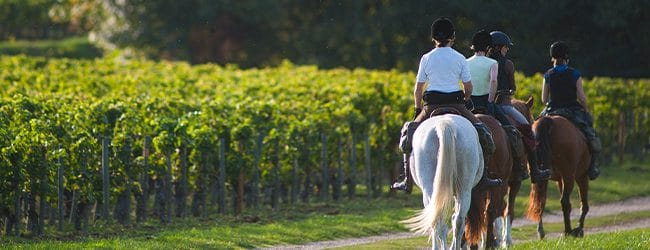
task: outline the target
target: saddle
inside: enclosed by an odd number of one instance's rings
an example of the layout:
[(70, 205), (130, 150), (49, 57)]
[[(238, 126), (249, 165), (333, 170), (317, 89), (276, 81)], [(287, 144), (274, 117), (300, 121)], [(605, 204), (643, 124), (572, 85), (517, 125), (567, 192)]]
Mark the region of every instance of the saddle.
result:
[(439, 107), (435, 109), (434, 109), (429, 116), (429, 118), (440, 115), (449, 114), (461, 115), (461, 113), (457, 108), (451, 107)]
[[(420, 123), (413, 121), (409, 121), (404, 124), (401, 133), (399, 145), (399, 148), (402, 153), (409, 154), (412, 150), (412, 141), (413, 135)], [(435, 116), (447, 114), (452, 114), (461, 115), (461, 112), (457, 109), (453, 107), (439, 107), (434, 109), (431, 113), (427, 119)]]

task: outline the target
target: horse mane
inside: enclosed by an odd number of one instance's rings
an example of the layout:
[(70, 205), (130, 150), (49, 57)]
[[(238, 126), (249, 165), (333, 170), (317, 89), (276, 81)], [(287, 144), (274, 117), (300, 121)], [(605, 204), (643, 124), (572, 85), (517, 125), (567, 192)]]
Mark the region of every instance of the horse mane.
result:
[(521, 113), (527, 120), (531, 125), (533, 121), (533, 118), (532, 113), (530, 110), (534, 104), (534, 100), (533, 96), (530, 96), (528, 100), (525, 102), (521, 100), (515, 99), (511, 99), (511, 103), (515, 109)]

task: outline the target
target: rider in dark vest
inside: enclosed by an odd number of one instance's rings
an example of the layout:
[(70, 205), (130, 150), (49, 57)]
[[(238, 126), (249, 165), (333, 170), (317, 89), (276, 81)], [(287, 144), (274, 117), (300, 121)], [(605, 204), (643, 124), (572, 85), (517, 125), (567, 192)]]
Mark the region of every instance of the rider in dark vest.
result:
[[(521, 132), (524, 146), (527, 153), (531, 176), (531, 180), (534, 184), (539, 181), (547, 180), (550, 176), (550, 170), (540, 170), (537, 158), (535, 140), (531, 125), (523, 115), (512, 106), (511, 102), (512, 96), (516, 90), (514, 78), (514, 65), (510, 59), (506, 58), (507, 53), (513, 44), (508, 35), (500, 31), (494, 31), (490, 33), (493, 43), (493, 47), (490, 52), (490, 56), (498, 62), (497, 93), (496, 104), (498, 112), (503, 112), (505, 116), (496, 115), (495, 117), (502, 123), (509, 120), (504, 116), (510, 117), (514, 122), (515, 127)], [(525, 166), (521, 166), (523, 174), (521, 178), (523, 179), (527, 178)], [(522, 160), (514, 159), (517, 164)]]
[[(428, 118), (436, 110), (446, 109), (453, 110), (472, 122), (477, 130), (485, 161), (485, 167), (482, 178), (476, 187), (483, 188), (501, 185), (502, 181), (498, 179), (493, 180), (486, 177), (487, 173), (487, 161), (495, 149), (493, 140), (488, 128), (475, 117), (465, 106), (465, 101), (469, 100), (472, 90), (471, 76), (464, 56), (451, 48), (455, 40), (455, 32), (452, 22), (445, 18), (439, 18), (432, 23), (432, 37), (436, 48), (422, 56), (417, 74), (414, 94), (415, 104), (415, 117), (413, 122), (407, 122), (402, 129), (402, 137), (400, 141), (400, 148), (404, 154), (404, 169), (403, 180), (398, 180), (390, 187), (394, 189), (403, 190), (410, 194), (409, 175), (410, 170), (408, 161), (412, 148), (412, 140), (413, 134), (419, 123)], [(429, 82), (426, 90), (423, 94), (425, 82)], [(459, 85), (459, 81), (463, 82), (463, 90)]]
[[(473, 92), (471, 97), (473, 106), (467, 109), (473, 108), (472, 112), (479, 113), (486, 113), (494, 117), (499, 120), (508, 137), (513, 153), (517, 160), (523, 153), (522, 136), (518, 129), (512, 125), (503, 112), (503, 110), (494, 103), (496, 98), (498, 75), (499, 69), (497, 61), (486, 56), (489, 50), (492, 46), (492, 39), (489, 32), (482, 30), (472, 36), (472, 43), (471, 48), (475, 54), (467, 60), (472, 78)], [(521, 180), (528, 178), (528, 171), (521, 171), (522, 175), (520, 176)]]
[(546, 107), (542, 112), (541, 116), (552, 115), (560, 115), (572, 121), (584, 134), (588, 140), (591, 154), (591, 163), (588, 172), (588, 176), (590, 180), (594, 180), (599, 176), (600, 172), (596, 163), (601, 147), (600, 139), (596, 135), (593, 126), (593, 119), (589, 113), (585, 95), (582, 86), (582, 79), (578, 71), (568, 66), (569, 57), (568, 46), (563, 42), (554, 42), (550, 48), (550, 55), (552, 59), (554, 67), (545, 72), (542, 93), (542, 102), (546, 103)]

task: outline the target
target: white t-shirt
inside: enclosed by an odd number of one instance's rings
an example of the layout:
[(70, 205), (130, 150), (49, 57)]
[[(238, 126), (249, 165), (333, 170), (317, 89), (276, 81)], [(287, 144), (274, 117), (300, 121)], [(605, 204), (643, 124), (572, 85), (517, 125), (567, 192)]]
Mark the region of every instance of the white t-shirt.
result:
[(483, 56), (475, 55), (467, 59), (468, 64), (472, 78), (472, 84), (473, 88), (472, 95), (475, 96), (480, 96), (489, 94), (490, 76), (490, 70), (493, 64), (498, 64), (496, 60)]
[(460, 91), (461, 89), (458, 81), (467, 82), (471, 81), (470, 72), (465, 57), (451, 47), (440, 47), (434, 49), (422, 56), (419, 66), (416, 78), (416, 82), (429, 82), (426, 91), (437, 91), (445, 93)]

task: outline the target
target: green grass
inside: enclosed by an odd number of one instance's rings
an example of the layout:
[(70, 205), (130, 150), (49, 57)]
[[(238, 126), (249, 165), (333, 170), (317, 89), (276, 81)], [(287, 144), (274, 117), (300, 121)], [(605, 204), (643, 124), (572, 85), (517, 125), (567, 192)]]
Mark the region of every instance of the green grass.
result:
[[(231, 216), (211, 215), (209, 219), (175, 219), (172, 224), (162, 225), (152, 220), (146, 223), (126, 228), (116, 224), (103, 225), (99, 221), (87, 234), (77, 233), (70, 229), (65, 233), (56, 232), (53, 227), (47, 227), (47, 237), (0, 237), (0, 248), (54, 249), (59, 248), (107, 248), (130, 249), (220, 248), (240, 249), (290, 244), (300, 244), (309, 242), (376, 235), (388, 232), (397, 232), (406, 230), (399, 221), (412, 216), (415, 210), (421, 208), (421, 195), (418, 189), (410, 196), (400, 194), (395, 198), (381, 198), (370, 201), (361, 197), (354, 200), (328, 204), (322, 203), (302, 204), (273, 211), (268, 209), (250, 210), (239, 216)], [(636, 196), (646, 195), (650, 193), (650, 186), (647, 182), (650, 177), (650, 165), (638, 163), (630, 163), (622, 166), (604, 168), (602, 176), (591, 184), (592, 192), (590, 197), (593, 205), (601, 203), (617, 201)], [(588, 216), (586, 226), (591, 227), (633, 220), (640, 217), (650, 217), (650, 212), (643, 211), (634, 213), (595, 218)], [(409, 248), (428, 245), (426, 237), (386, 243), (380, 248)], [(531, 225), (513, 230), (515, 239), (532, 239), (536, 237), (535, 227)], [(517, 200), (517, 211), (521, 214), (526, 204), (529, 181), (526, 180)], [(559, 209), (559, 197), (553, 188), (549, 198), (547, 209), (555, 210)], [(562, 232), (561, 223), (549, 224), (545, 224), (547, 233)], [(574, 196), (574, 213), (578, 211), (577, 189)]]
[(113, 226), (96, 228), (86, 236), (79, 236), (67, 234), (43, 239), (30, 239), (11, 237), (5, 237), (0, 244), (0, 248), (12, 247), (41, 248), (129, 248), (160, 249), (189, 248), (248, 248), (269, 246), (283, 244), (296, 244), (323, 240), (374, 235), (386, 232), (404, 230), (399, 221), (411, 214), (411, 207), (416, 207), (419, 201), (405, 197), (400, 197), (395, 200), (380, 199), (369, 202), (364, 199), (332, 205), (322, 204), (305, 205), (273, 211), (252, 211), (237, 217), (228, 216), (199, 221), (195, 219), (177, 220), (173, 224), (164, 227), (156, 223), (152, 223), (120, 231)]
[(527, 242), (515, 245), (512, 249), (595, 249), (648, 249), (650, 245), (650, 228), (644, 228), (646, 229), (641, 229), (626, 231), (602, 233), (590, 235), (587, 235), (583, 238), (562, 237), (558, 239), (539, 241), (535, 241)]
[[(571, 246), (567, 246), (568, 248), (561, 247), (562, 245), (555, 244), (567, 244), (567, 242), (574, 244), (579, 244), (580, 239), (574, 239), (570, 237), (558, 239), (547, 239), (543, 241), (537, 240), (536, 225), (528, 225), (517, 228), (513, 228), (513, 239), (518, 240), (524, 240), (528, 242), (514, 244), (514, 249), (577, 249)], [(427, 236), (413, 238), (396, 240), (384, 241), (368, 244), (337, 248), (343, 250), (350, 249), (413, 249), (431, 246)], [(631, 213), (613, 215), (594, 218), (587, 218), (585, 229), (601, 227), (609, 225), (620, 224), (632, 222), (641, 218), (650, 218), (650, 210)], [(551, 233), (559, 233), (563, 232), (563, 223), (545, 223), (544, 225), (547, 235)], [(646, 250), (650, 239), (650, 227), (640, 236), (645, 239)], [(609, 246), (622, 246), (624, 250), (630, 247), (634, 245), (624, 245), (628, 242), (621, 241)], [(591, 241), (595, 237), (601, 237), (605, 234), (596, 234), (594, 235), (585, 235), (584, 239)], [(622, 234), (620, 233), (606, 233), (609, 234)], [(603, 249), (615, 249), (607, 247)], [(591, 246), (590, 242), (587, 247)], [(643, 246), (644, 244), (638, 245)]]
[[(650, 162), (627, 162), (624, 164), (614, 164), (607, 166), (601, 167), (601, 176), (597, 179), (589, 182), (589, 197), (590, 205), (619, 201), (636, 196), (644, 196), (650, 194), (650, 182), (647, 181), (650, 176)], [(530, 191), (530, 181), (526, 180), (523, 184), (516, 200), (516, 206), (515, 211), (516, 217), (521, 217), (528, 205), (528, 195)], [(560, 197), (556, 182), (550, 181), (548, 187), (548, 196), (546, 204), (546, 211), (561, 210)], [(579, 212), (580, 204), (578, 189), (576, 184), (571, 195), (571, 202), (574, 209)]]
[(6, 41), (0, 42), (0, 55), (13, 55), (24, 54), (30, 56), (55, 57), (60, 57), (84, 59), (101, 57), (103, 53), (100, 49), (90, 43), (86, 37), (73, 37), (59, 40), (48, 40), (26, 41), (21, 40), (17, 41)]

